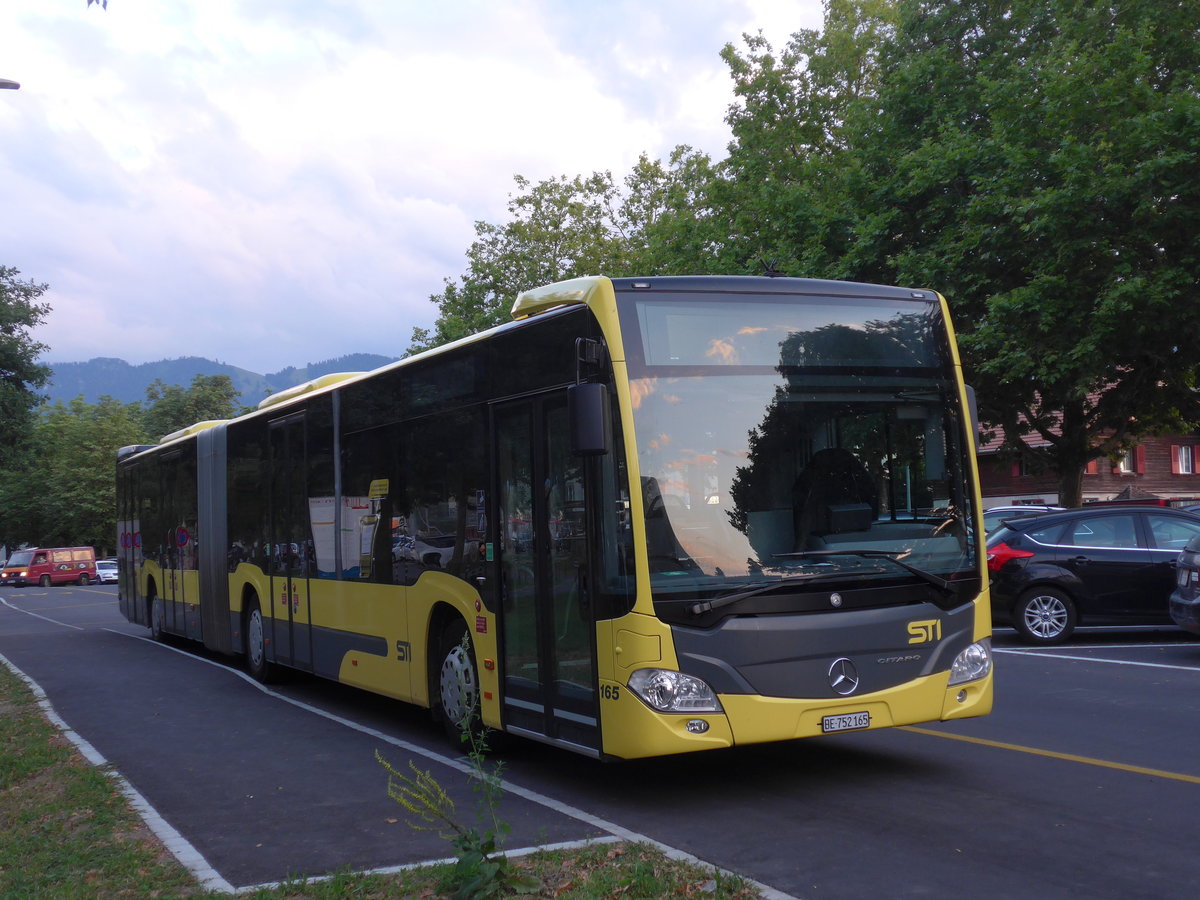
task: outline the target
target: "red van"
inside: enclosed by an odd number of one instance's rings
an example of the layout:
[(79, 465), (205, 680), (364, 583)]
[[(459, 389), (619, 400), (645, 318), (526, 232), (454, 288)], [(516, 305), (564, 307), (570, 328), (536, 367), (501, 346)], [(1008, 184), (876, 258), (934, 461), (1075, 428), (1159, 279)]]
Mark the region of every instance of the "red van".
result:
[(90, 547), (68, 548), (37, 548), (14, 551), (0, 573), (0, 585), (22, 586), (35, 584), (45, 587), (54, 584), (75, 583), (86, 585), (97, 580), (94, 549)]

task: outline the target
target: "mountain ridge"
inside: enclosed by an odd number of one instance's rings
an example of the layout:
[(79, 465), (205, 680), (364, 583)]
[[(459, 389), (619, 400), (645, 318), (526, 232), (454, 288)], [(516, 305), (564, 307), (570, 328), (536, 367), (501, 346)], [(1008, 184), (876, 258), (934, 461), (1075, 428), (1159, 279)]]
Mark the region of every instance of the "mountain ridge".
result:
[(349, 354), (299, 367), (289, 366), (275, 373), (262, 374), (202, 357), (190, 356), (154, 361), (135, 365), (118, 358), (98, 357), (82, 362), (53, 362), (45, 364), (52, 370), (51, 379), (42, 391), (50, 403), (69, 402), (79, 396), (91, 404), (106, 395), (124, 403), (145, 402), (147, 389), (157, 378), (167, 385), (189, 386), (197, 375), (228, 375), (240, 394), (237, 403), (253, 407), (265, 396), (333, 372), (368, 371), (393, 362), (397, 358), (373, 354)]

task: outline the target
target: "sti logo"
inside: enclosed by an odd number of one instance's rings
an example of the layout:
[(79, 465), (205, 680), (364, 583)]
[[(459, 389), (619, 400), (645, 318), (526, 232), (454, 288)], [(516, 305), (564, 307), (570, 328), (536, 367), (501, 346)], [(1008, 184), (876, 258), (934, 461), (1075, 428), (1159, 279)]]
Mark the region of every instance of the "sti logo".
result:
[(919, 644), (935, 642), (941, 640), (941, 622), (937, 619), (932, 620), (923, 620), (910, 622), (907, 627), (907, 631), (910, 636), (908, 644)]

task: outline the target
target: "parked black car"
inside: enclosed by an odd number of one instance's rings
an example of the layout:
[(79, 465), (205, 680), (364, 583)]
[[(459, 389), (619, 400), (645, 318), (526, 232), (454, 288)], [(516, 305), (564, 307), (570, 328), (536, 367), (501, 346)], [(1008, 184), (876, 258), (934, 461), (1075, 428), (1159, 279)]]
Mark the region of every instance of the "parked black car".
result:
[(983, 514), (985, 533), (990, 534), (998, 528), (1004, 519), (1040, 515), (1047, 512), (1064, 511), (1065, 507), (1040, 505), (1021, 505), (1017, 506), (994, 507), (985, 509)]
[(1029, 518), (1008, 520), (987, 539), (993, 621), (1012, 625), (1028, 643), (1053, 644), (1066, 641), (1078, 625), (1147, 624), (1171, 624), (1168, 600), (1176, 581), (1176, 563), (1185, 545), (1200, 534), (1200, 516), (1170, 508), (1126, 506), (1076, 509)]
[(1195, 634), (1200, 634), (1200, 536), (1191, 540), (1179, 558), (1177, 567), (1176, 586), (1169, 599), (1169, 610), (1172, 620), (1182, 628)]

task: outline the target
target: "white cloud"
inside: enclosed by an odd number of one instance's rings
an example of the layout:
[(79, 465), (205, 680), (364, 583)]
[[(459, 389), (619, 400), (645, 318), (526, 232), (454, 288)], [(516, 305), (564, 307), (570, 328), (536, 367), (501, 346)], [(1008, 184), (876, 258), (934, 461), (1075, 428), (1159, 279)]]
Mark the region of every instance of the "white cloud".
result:
[(552, 0), (426, 3), (361, 0), (207, 0), (196, 5), (114, 0), (106, 11), (78, 0), (7, 0), (0, 9), (0, 76), (21, 81), (21, 91), (0, 93), (0, 181), (5, 199), (0, 224), (1, 262), (51, 286), (52, 316), (37, 333), (57, 362), (115, 355), (136, 363), (194, 353), (262, 372), (357, 351), (400, 354), (413, 327), (429, 325), (437, 312), (426, 298), (462, 271), (475, 220), (500, 220), (516, 173), (535, 179), (607, 169), (622, 176), (643, 151), (660, 157), (682, 142), (720, 156), (729, 137), (722, 117), (733, 98), (719, 49), (760, 28), (779, 47), (793, 30), (821, 24), (818, 0), (667, 0), (578, 5)]

